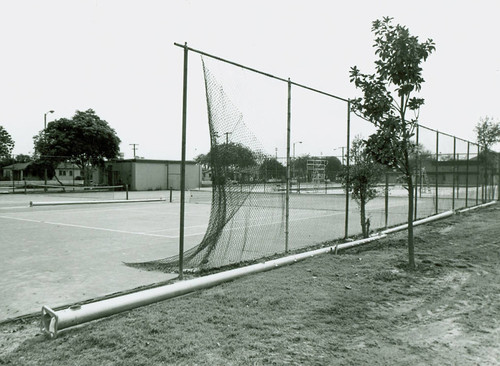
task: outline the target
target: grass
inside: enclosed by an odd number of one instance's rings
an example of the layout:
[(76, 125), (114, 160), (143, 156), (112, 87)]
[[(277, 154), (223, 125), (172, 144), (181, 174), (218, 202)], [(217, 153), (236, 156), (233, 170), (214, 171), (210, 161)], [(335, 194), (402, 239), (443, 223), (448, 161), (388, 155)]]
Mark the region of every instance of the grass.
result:
[(500, 213), (496, 206), (416, 228), (417, 271), (407, 271), (405, 233), (396, 234), (378, 242), (336, 255), (330, 254), (308, 259), (290, 266), (246, 277), (182, 297), (158, 303), (63, 331), (56, 340), (50, 340), (36, 330), (36, 320), (21, 321), (0, 326), (0, 365), (307, 365), (448, 365), (494, 365), (500, 357), (500, 260), (498, 221)]

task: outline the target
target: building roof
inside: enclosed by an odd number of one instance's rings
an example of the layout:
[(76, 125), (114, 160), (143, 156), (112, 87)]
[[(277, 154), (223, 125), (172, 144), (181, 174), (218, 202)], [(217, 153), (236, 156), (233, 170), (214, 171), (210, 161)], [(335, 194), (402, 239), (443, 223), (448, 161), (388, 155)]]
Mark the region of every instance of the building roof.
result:
[(29, 162), (25, 163), (15, 163), (11, 165), (5, 166), (4, 165), (3, 169), (10, 170), (23, 170), (27, 168), (32, 162)]
[[(175, 164), (181, 164), (181, 160), (170, 160), (150, 159), (119, 159), (115, 160), (110, 160), (106, 162), (111, 163), (160, 163), (164, 164), (168, 163)], [(190, 160), (186, 160), (186, 164), (197, 164), (197, 162)]]
[[(17, 170), (15, 171), (25, 170), (28, 166), (32, 164), (34, 162), (28, 162), (26, 163), (16, 163), (6, 166), (3, 167), (4, 170)], [(78, 169), (78, 168), (75, 164), (63, 162), (58, 164), (56, 168), (59, 169), (69, 169), (71, 168)]]

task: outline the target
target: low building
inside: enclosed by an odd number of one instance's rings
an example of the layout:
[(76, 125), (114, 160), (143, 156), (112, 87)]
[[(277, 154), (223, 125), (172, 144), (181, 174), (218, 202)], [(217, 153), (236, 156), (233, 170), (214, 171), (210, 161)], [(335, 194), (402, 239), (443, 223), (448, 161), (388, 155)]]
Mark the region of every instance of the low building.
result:
[[(103, 168), (96, 168), (92, 169), (91, 185), (128, 185), (129, 189), (137, 191), (180, 189), (181, 167), (181, 161), (140, 159), (120, 160), (107, 161)], [(33, 162), (18, 163), (3, 167), (3, 174), (4, 180), (15, 181), (40, 182), (44, 180), (32, 167)], [(83, 184), (83, 173), (76, 165), (69, 163), (60, 163), (55, 170), (55, 178), (49, 179), (48, 184), (59, 183), (66, 185)], [(186, 189), (196, 189), (202, 187), (202, 167), (193, 161), (186, 161)]]
[[(115, 185), (127, 184), (130, 190), (138, 191), (151, 190), (167, 190), (171, 188), (176, 190), (180, 189), (181, 165), (181, 161), (165, 160), (133, 159), (127, 160), (114, 160), (107, 162), (101, 176), (100, 184)], [(193, 161), (186, 161), (186, 189), (196, 189), (202, 186), (202, 171), (201, 166)]]
[[(8, 179), (12, 181), (41, 181), (40, 173), (33, 168), (33, 162), (27, 162), (25, 163), (17, 163), (3, 167), (2, 170), (4, 179)], [(55, 176), (53, 179), (65, 184), (72, 184), (76, 181), (81, 181), (83, 175), (79, 167), (74, 164), (64, 162), (59, 164), (55, 170)]]

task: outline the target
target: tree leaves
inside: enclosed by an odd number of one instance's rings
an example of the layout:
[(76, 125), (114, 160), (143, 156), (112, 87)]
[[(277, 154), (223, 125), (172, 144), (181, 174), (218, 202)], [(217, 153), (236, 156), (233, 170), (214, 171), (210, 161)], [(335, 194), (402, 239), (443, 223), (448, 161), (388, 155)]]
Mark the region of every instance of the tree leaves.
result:
[(487, 117), (482, 117), (473, 130), (476, 132), (477, 140), (478, 144), (485, 149), (489, 150), (495, 143), (500, 142), (500, 122), (494, 122), (492, 117), (485, 116)]
[[(408, 110), (416, 112), (418, 118), (419, 108), (425, 103), (423, 98), (411, 97), (411, 93), (420, 91), (423, 81), (421, 64), (435, 50), (434, 42), (430, 39), (422, 43), (418, 42), (418, 37), (411, 35), (407, 27), (400, 25), (393, 25), (391, 17), (385, 17), (381, 20), (377, 20), (372, 23), (372, 30), (375, 35), (375, 54), (379, 57), (375, 62), (376, 74), (364, 74), (355, 66), (350, 69), (350, 80), (363, 92), (363, 97), (352, 101), (352, 110), (357, 114), (376, 125), (380, 129), (367, 139), (367, 149), (377, 162), (399, 170), (407, 176), (411, 175), (410, 169), (407, 157), (411, 149), (410, 139), (413, 135), (417, 119), (408, 121), (405, 117)], [(395, 100), (391, 92), (392, 86), (399, 100), (399, 105)]]
[(15, 144), (14, 141), (11, 136), (3, 127), (4, 126), (0, 126), (0, 159), (6, 159), (11, 157), (11, 154)]
[(83, 170), (91, 166), (96, 166), (102, 164), (107, 159), (117, 158), (119, 151), (120, 140), (113, 129), (109, 125), (106, 121), (100, 119), (91, 108), (86, 111), (77, 111), (72, 119), (62, 118), (49, 123), (46, 129), (38, 135), (34, 137), (35, 151), (37, 155), (49, 160), (53, 164), (57, 165), (58, 163), (67, 161), (75, 163)]

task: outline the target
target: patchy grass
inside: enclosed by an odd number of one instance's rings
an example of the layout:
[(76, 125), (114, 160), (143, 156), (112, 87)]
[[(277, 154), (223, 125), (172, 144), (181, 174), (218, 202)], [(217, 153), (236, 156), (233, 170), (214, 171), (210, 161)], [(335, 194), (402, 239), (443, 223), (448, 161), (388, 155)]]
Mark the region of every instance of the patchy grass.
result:
[(500, 211), (496, 206), (415, 228), (418, 270), (408, 272), (405, 233), (395, 234), (386, 239), (336, 255), (330, 254), (308, 259), (290, 266), (243, 278), (206, 290), (131, 311), (62, 331), (57, 339), (49, 340), (37, 330), (39, 320), (25, 320), (0, 326), (0, 365), (267, 365), (271, 364), (314, 365), (497, 365), (500, 357)]

